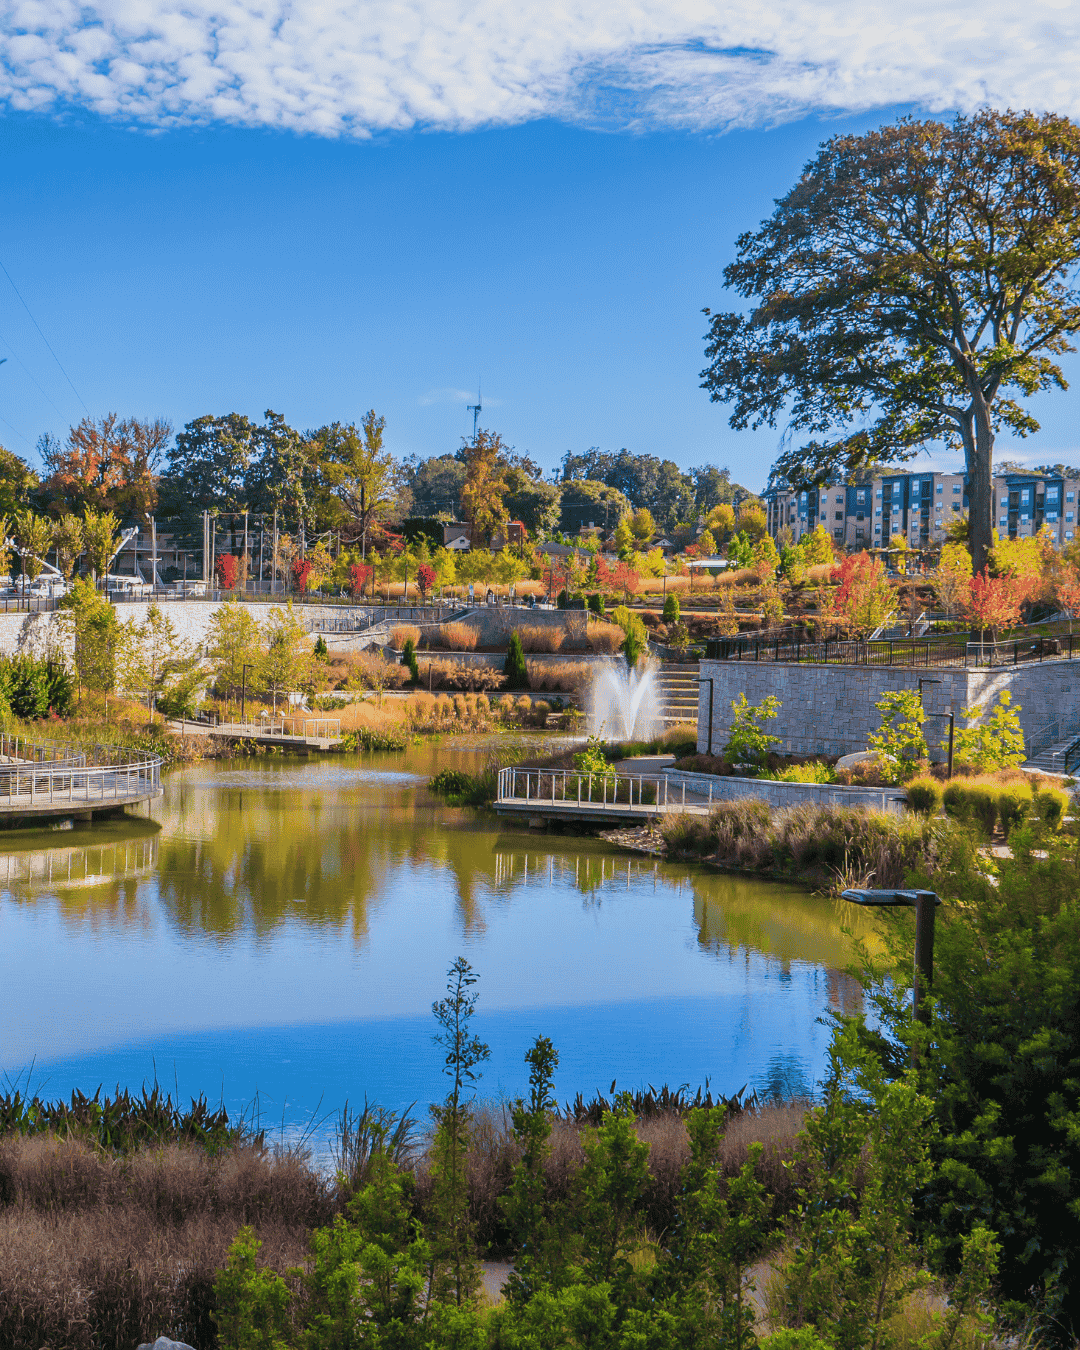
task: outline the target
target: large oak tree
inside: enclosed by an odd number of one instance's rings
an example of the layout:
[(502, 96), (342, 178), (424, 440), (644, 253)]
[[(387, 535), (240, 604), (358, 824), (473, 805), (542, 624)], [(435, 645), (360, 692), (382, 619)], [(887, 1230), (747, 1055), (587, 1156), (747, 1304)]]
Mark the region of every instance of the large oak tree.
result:
[[(734, 404), (729, 422), (736, 428), (774, 425), (786, 417), (791, 445), (775, 467), (792, 484), (806, 484), (909, 459), (929, 440), (963, 447), (968, 470), (973, 567), (981, 571), (992, 543), (992, 458), (995, 433), (1002, 427), (1022, 436), (1039, 428), (1022, 401), (1041, 390), (1067, 386), (1058, 361), (1080, 324), (1076, 269), (1080, 248), (1080, 129), (1063, 116), (984, 111), (950, 123), (906, 119), (862, 136), (839, 136), (827, 143), (758, 231), (739, 237), (737, 258), (725, 268), (724, 283), (753, 304), (746, 313), (712, 313), (703, 383), (714, 401)], [(815, 438), (797, 447), (798, 432)]]

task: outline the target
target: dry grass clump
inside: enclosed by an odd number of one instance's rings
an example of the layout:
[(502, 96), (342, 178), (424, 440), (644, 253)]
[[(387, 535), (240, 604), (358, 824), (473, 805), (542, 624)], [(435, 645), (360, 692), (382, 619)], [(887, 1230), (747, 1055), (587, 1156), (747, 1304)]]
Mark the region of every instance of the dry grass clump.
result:
[[(499, 1203), (522, 1151), (514, 1136), (508, 1110), (502, 1103), (477, 1103), (467, 1159), (470, 1213), (481, 1249), (497, 1252), (507, 1247), (510, 1239)], [(725, 1176), (734, 1176), (746, 1162), (750, 1145), (759, 1141), (765, 1145), (756, 1173), (773, 1194), (777, 1215), (784, 1213), (794, 1201), (794, 1189), (801, 1182), (796, 1170), (783, 1166), (795, 1158), (795, 1140), (807, 1110), (804, 1103), (782, 1103), (745, 1111), (730, 1120), (721, 1145), (720, 1161)], [(645, 1199), (646, 1221), (651, 1232), (668, 1232), (674, 1217), (682, 1170), (691, 1155), (685, 1124), (678, 1114), (670, 1113), (636, 1121), (636, 1135), (649, 1146), (648, 1166), (652, 1181)], [(544, 1167), (547, 1198), (553, 1203), (572, 1200), (579, 1171), (585, 1160), (582, 1139), (587, 1126), (563, 1115), (553, 1118)], [(429, 1158), (422, 1156), (416, 1167), (416, 1205), (422, 1214), (431, 1203), (432, 1189)]]
[(502, 687), (505, 680), (501, 670), (492, 662), (462, 664), (454, 661), (433, 658), (421, 667), (421, 681), (428, 684), (430, 689), (463, 690), (471, 691), (486, 690), (493, 691)]
[(825, 563), (811, 565), (806, 569), (803, 582), (816, 585), (831, 581), (836, 564)]
[(421, 639), (421, 631), (418, 626), (411, 624), (398, 624), (390, 629), (390, 643), (396, 650), (403, 650), (406, 641), (412, 640), (414, 648), (418, 647)]
[(593, 671), (588, 663), (569, 660), (557, 662), (527, 661), (526, 665), (530, 689), (539, 692), (562, 692), (570, 694), (580, 701), (592, 685)]
[(543, 582), (539, 580), (523, 580), (515, 583), (515, 591), (517, 596), (525, 598), (534, 597), (540, 597), (546, 593), (546, 588)]
[(718, 803), (707, 818), (674, 816), (661, 826), (670, 854), (714, 857), (725, 865), (748, 871), (769, 871), (804, 877), (840, 889), (849, 886), (899, 887), (909, 871), (934, 872), (942, 846), (941, 828), (924, 819), (866, 811), (860, 808), (807, 805), (785, 808), (772, 816), (765, 801), (751, 799)]
[(566, 638), (566, 629), (537, 625), (524, 625), (517, 630), (523, 649), (526, 653), (556, 653), (560, 651)]
[(370, 732), (389, 733), (400, 729), (403, 721), (402, 704), (398, 701), (391, 701), (381, 706), (373, 701), (362, 700), (350, 704), (330, 715), (340, 719), (342, 732), (354, 732), (362, 729)]
[(467, 624), (457, 621), (442, 624), (438, 631), (438, 637), (441, 645), (448, 650), (457, 651), (474, 651), (478, 644), (479, 634), (478, 630)]
[(347, 654), (348, 676), (344, 685), (350, 689), (366, 688), (371, 689), (402, 687), (410, 677), (408, 668), (386, 659), (380, 651), (375, 649), (367, 649), (354, 653)]
[(587, 632), (587, 638), (589, 645), (593, 651), (606, 654), (615, 654), (620, 650), (625, 639), (625, 635), (621, 627), (616, 624), (601, 621), (589, 625)]
[(134, 1346), (164, 1334), (206, 1347), (217, 1342), (212, 1318), (213, 1281), (241, 1224), (251, 1223), (265, 1243), (262, 1256), (279, 1271), (305, 1263), (310, 1228), (331, 1221), (336, 1207), (333, 1193), (303, 1159), (243, 1146), (215, 1156), (195, 1147), (171, 1146), (142, 1150), (120, 1160), (77, 1140), (14, 1136), (0, 1143), (0, 1343), (7, 1350), (36, 1350), (49, 1345), (78, 1350)]

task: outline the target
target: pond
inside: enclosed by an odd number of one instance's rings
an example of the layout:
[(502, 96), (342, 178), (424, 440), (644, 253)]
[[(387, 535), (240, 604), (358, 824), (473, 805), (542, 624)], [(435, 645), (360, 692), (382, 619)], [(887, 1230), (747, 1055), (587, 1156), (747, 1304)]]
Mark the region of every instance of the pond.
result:
[(429, 775), (442, 766), (476, 767), (489, 749), (474, 740), (417, 746), (399, 754), (312, 759), (260, 758), (211, 762), (166, 774), (164, 796), (146, 815), (65, 831), (10, 834), (0, 854), (0, 1074), (49, 1096), (154, 1081), (184, 1096), (202, 1093), (291, 1136), (349, 1101), (422, 1106), (445, 1093), (430, 1004), (443, 994), (448, 964), (462, 954), (479, 973), (477, 1030), (493, 1052), (478, 1089), (486, 1098), (518, 1094), (528, 1081), (523, 1055), (537, 1033), (552, 1037), (561, 1057), (555, 1085), (561, 1099), (653, 1083), (779, 1094), (811, 1092), (828, 1042), (825, 1010), (857, 1005), (860, 990), (841, 970), (852, 958), (843, 924), (869, 927), (863, 912), (795, 888), (627, 855), (599, 840), (519, 830), (486, 813), (445, 808), (425, 788)]

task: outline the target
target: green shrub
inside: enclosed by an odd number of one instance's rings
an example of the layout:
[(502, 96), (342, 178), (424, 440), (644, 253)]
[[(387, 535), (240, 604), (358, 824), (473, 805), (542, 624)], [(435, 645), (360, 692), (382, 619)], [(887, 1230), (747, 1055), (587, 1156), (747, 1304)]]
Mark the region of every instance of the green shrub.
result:
[(525, 657), (519, 633), (515, 631), (510, 635), (504, 667), (505, 685), (507, 689), (526, 689), (530, 686)]
[(965, 821), (969, 815), (969, 788), (960, 780), (953, 780), (946, 785), (943, 791), (943, 804), (946, 815), (958, 821)]
[(591, 612), (601, 618), (605, 618), (605, 608), (602, 595), (598, 592), (594, 592), (588, 596), (588, 607)]
[(1004, 835), (1008, 838), (1010, 831), (1024, 819), (1032, 808), (1033, 794), (1029, 784), (1011, 784), (998, 791), (996, 804), (998, 815)]
[(648, 634), (642, 621), (639, 616), (633, 615), (627, 628), (622, 650), (629, 669), (634, 671), (642, 655), (646, 652), (648, 644)]
[(1046, 825), (1055, 830), (1060, 828), (1070, 803), (1069, 795), (1061, 789), (1047, 788), (1035, 792), (1033, 804), (1036, 816)]
[(763, 722), (776, 718), (782, 704), (773, 696), (766, 696), (761, 705), (750, 705), (744, 693), (731, 702), (733, 717), (728, 734), (729, 738), (723, 752), (724, 758), (728, 763), (760, 766), (764, 764), (770, 745), (778, 743), (780, 738), (764, 731)]
[[(1020, 706), (1011, 707), (1011, 693), (1004, 691), (999, 695), (999, 701), (984, 724), (959, 730), (956, 735), (955, 755), (958, 760), (971, 763), (981, 772), (1019, 766), (1026, 757), (1023, 734), (1019, 720)], [(982, 704), (962, 710), (964, 719), (971, 720), (981, 717), (983, 712)]]
[(74, 693), (72, 681), (62, 660), (54, 658), (36, 658), (24, 655), (0, 659), (0, 693), (14, 716), (28, 721), (45, 717), (52, 712), (59, 716), (68, 716), (74, 709)]
[(414, 644), (412, 639), (408, 638), (405, 642), (402, 651), (401, 663), (410, 670), (410, 683), (419, 684), (419, 673)]
[(979, 826), (988, 838), (992, 835), (998, 816), (998, 790), (990, 786), (979, 784), (968, 786), (968, 805), (969, 819), (975, 824)]
[(914, 779), (907, 786), (907, 801), (910, 810), (923, 815), (934, 815), (939, 811), (943, 803), (944, 794), (941, 785), (935, 780), (927, 776)]
[(324, 637), (320, 634), (316, 640), (313, 649), (313, 656), (318, 660), (325, 663), (329, 661), (329, 654), (327, 645)]
[(794, 765), (782, 770), (766, 773), (760, 773), (757, 777), (773, 781), (826, 784), (836, 782), (836, 773), (831, 765), (818, 761), (810, 761), (803, 764)]
[(679, 623), (680, 618), (680, 607), (678, 597), (674, 592), (666, 595), (663, 606), (662, 618), (665, 624)]
[(243, 1226), (230, 1248), (225, 1268), (218, 1271), (214, 1284), (215, 1320), (222, 1350), (285, 1350), (292, 1339), (289, 1314), (290, 1292), (283, 1279), (273, 1271), (257, 1268), (257, 1257), (262, 1244), (251, 1227)]

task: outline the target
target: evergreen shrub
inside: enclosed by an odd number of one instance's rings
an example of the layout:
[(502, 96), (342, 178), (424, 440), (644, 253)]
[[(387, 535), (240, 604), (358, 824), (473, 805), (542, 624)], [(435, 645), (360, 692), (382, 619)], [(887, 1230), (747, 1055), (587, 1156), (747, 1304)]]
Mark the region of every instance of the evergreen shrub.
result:
[(931, 777), (920, 777), (911, 781), (907, 786), (907, 801), (909, 809), (915, 813), (928, 816), (937, 814), (943, 803), (944, 793), (940, 784)]

